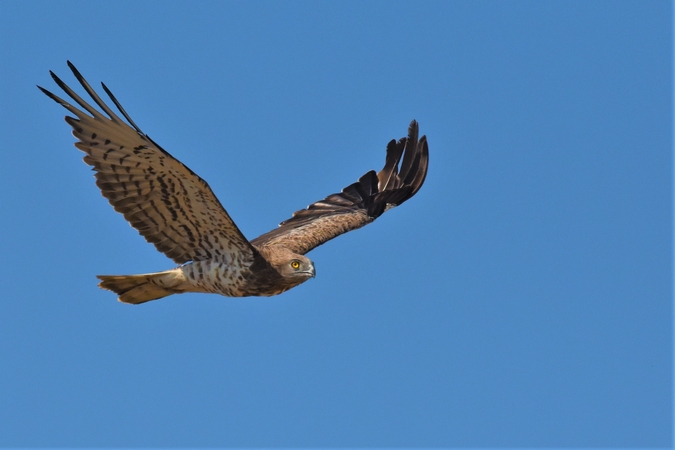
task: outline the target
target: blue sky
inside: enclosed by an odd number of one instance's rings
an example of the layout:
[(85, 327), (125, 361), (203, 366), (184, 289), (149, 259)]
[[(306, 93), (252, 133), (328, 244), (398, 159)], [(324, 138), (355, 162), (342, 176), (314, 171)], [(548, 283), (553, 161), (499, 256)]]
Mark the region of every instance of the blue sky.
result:
[[(138, 2), (4, 2), (0, 4), (1, 89), (3, 150), (0, 154), (0, 235), (2, 291), (0, 317), (0, 446), (176, 446), (669, 447), (672, 443), (672, 5), (668, 2)], [(311, 251), (318, 277), (278, 297), (237, 299), (189, 293), (136, 307), (117, 303), (114, 294), (96, 288), (95, 274), (149, 272), (173, 268), (173, 263), (145, 242), (100, 195), (63, 118), (65, 111), (38, 91), (36, 84), (58, 92), (47, 70), (76, 85), (65, 63), (71, 59), (94, 87), (104, 80), (143, 131), (208, 181), (246, 237), (255, 238), (306, 205), (348, 185), (368, 170), (382, 168), (386, 142), (405, 135), (409, 121), (416, 118), (431, 147), (429, 178), (416, 197), (366, 227)]]

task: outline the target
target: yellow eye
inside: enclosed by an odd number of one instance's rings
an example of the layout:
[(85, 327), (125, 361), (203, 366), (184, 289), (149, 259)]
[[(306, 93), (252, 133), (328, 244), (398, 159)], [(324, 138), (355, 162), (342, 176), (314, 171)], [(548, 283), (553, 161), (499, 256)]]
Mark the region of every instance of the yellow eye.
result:
[(291, 266), (292, 268), (297, 270), (300, 266), (300, 263), (296, 260), (295, 260), (291, 262)]

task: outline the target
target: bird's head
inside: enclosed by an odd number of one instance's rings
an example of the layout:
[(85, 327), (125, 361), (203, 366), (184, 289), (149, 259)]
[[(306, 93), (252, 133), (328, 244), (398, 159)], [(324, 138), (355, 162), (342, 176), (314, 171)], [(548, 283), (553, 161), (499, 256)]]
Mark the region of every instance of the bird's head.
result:
[(283, 247), (277, 246), (264, 248), (267, 251), (261, 251), (263, 255), (276, 271), (286, 279), (293, 282), (299, 284), (310, 278), (315, 277), (316, 273), (314, 263), (306, 256), (297, 254)]
[(280, 274), (286, 278), (298, 279), (302, 279), (302, 281), (315, 277), (316, 273), (314, 263), (308, 258), (302, 255), (295, 254), (283, 263), (275, 267), (275, 268)]

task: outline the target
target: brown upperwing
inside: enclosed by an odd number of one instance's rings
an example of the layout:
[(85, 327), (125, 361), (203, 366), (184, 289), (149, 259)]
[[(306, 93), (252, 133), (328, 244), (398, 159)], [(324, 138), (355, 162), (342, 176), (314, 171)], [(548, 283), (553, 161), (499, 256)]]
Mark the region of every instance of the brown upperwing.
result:
[(73, 128), (73, 135), (80, 140), (74, 145), (88, 155), (82, 159), (95, 170), (98, 187), (116, 211), (120, 212), (134, 228), (160, 251), (179, 264), (191, 261), (224, 258), (251, 262), (256, 252), (229, 216), (206, 182), (154, 142), (138, 128), (106, 86), (101, 84), (130, 126), (119, 118), (101, 99), (72, 64), (68, 63), (76, 78), (94, 101), (109, 117), (102, 114), (86, 102), (50, 71), (55, 82), (81, 107), (91, 115), (87, 114), (48, 91), (38, 86), (43, 92), (77, 117), (66, 116), (66, 120)]
[(304, 254), (316, 247), (344, 233), (361, 227), (373, 221), (391, 207), (398, 206), (415, 195), (424, 182), (428, 167), (428, 147), (425, 135), (418, 140), (418, 123), (413, 120), (409, 126), (408, 137), (390, 141), (387, 147), (385, 167), (379, 172), (370, 171), (361, 177), (358, 181), (345, 188), (339, 193), (333, 194), (294, 213), (291, 218), (281, 223), (279, 227), (254, 239), (250, 242), (257, 247), (267, 245), (279, 245), (285, 247), (298, 254)]

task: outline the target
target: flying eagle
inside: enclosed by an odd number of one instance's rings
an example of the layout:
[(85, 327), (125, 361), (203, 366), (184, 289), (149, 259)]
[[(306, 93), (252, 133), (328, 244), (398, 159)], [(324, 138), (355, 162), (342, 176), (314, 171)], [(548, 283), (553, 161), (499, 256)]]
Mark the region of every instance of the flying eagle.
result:
[(123, 303), (138, 304), (185, 292), (215, 293), (233, 297), (278, 295), (316, 276), (314, 263), (304, 255), (316, 247), (342, 234), (369, 224), (386, 211), (413, 197), (424, 183), (428, 166), (428, 147), (425, 135), (418, 139), (418, 123), (413, 120), (409, 126), (408, 137), (388, 143), (384, 168), (378, 173), (371, 170), (349, 186), (296, 212), (276, 228), (250, 241), (246, 239), (205, 181), (143, 133), (106, 86), (102, 83), (103, 88), (127, 122), (123, 121), (96, 93), (73, 65), (67, 62), (75, 77), (105, 115), (86, 102), (51, 71), (54, 81), (84, 112), (38, 85), (40, 90), (74, 115), (64, 117), (78, 140), (74, 145), (87, 155), (82, 159), (95, 170), (96, 183), (103, 195), (147, 241), (180, 266), (173, 269), (156, 273), (117, 276), (101, 275), (99, 287), (115, 292)]

